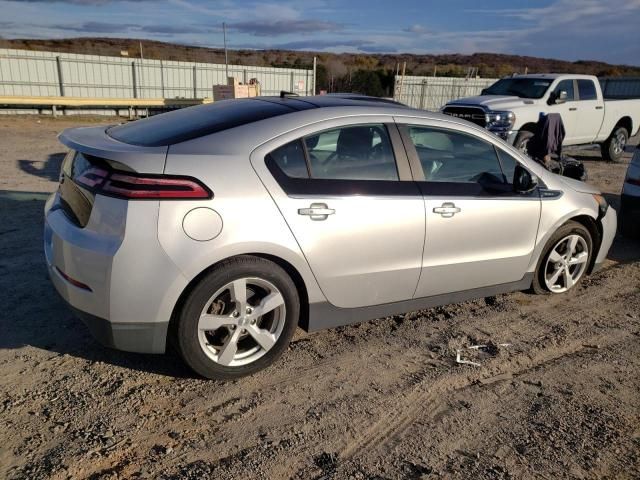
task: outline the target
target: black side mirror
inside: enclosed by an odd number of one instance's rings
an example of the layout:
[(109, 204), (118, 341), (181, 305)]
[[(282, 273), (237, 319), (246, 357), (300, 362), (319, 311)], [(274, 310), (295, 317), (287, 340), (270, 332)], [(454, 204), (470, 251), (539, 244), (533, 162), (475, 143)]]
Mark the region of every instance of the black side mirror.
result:
[(486, 88), (481, 90), (481, 95), (485, 95), (487, 94), (487, 90)]
[(518, 164), (515, 168), (513, 182), (513, 187), (515, 192), (520, 193), (528, 193), (532, 191), (537, 187), (538, 183), (537, 177), (536, 177), (527, 170)]

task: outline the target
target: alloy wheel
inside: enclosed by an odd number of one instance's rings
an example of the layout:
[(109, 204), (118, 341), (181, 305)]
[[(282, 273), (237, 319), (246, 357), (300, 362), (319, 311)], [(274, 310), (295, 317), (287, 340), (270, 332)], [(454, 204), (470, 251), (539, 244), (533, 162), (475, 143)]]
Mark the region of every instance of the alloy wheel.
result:
[(547, 259), (544, 276), (546, 286), (552, 293), (562, 293), (573, 287), (580, 279), (586, 270), (589, 257), (589, 253), (586, 240), (582, 236), (575, 234), (571, 234), (558, 241), (551, 251)]
[(283, 330), (286, 316), (285, 300), (281, 292), (270, 282), (264, 279), (251, 277), (238, 279), (228, 283), (213, 294), (203, 309), (198, 321), (198, 340), (203, 352), (212, 360), (220, 365), (233, 367), (250, 364), (263, 356), (275, 345)]

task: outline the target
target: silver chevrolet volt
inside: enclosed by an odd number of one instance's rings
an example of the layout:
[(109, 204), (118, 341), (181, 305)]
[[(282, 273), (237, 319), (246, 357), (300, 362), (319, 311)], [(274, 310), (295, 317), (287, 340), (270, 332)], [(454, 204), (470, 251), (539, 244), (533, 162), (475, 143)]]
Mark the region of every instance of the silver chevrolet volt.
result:
[(366, 97), (350, 96), (291, 97), (286, 96), (231, 100), (179, 110), (122, 125), (68, 129), (59, 138), (70, 149), (63, 163), (58, 190), (48, 199), (45, 209), (44, 248), (52, 283), (103, 344), (126, 351), (160, 353), (172, 345), (192, 369), (207, 378), (232, 379), (255, 372), (274, 362), (284, 352), (297, 326), (309, 332), (418, 309), (517, 290), (561, 295), (604, 262), (616, 230), (616, 213), (594, 187), (551, 173), (483, 129), (465, 121)]

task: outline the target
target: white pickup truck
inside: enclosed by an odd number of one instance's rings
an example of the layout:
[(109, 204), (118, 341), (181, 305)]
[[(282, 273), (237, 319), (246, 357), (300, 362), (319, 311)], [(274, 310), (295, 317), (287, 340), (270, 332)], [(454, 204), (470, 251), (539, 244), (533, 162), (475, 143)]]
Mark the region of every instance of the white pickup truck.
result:
[(442, 108), (442, 112), (459, 118), (466, 119), (490, 130), (518, 148), (526, 152), (528, 142), (532, 136), (541, 113), (560, 112), (566, 133), (563, 145), (600, 144), (603, 158), (610, 161), (617, 161), (621, 158), (628, 138), (636, 134), (640, 126), (640, 99), (622, 100), (604, 100), (598, 79), (594, 76), (561, 74), (528, 74), (503, 78), (484, 90), (480, 96), (464, 98), (449, 102)]

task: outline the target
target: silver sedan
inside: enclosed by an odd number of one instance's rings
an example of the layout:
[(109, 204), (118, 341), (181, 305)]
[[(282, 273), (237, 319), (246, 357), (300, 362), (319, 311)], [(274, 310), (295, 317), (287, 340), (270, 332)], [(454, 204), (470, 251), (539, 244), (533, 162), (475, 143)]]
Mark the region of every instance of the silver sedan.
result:
[(59, 190), (46, 202), (44, 247), (52, 283), (103, 344), (127, 351), (161, 353), (171, 344), (197, 373), (209, 378), (230, 379), (253, 373), (272, 363), (284, 352), (298, 325), (309, 332), (417, 309), (518, 290), (550, 294), (566, 293), (604, 261), (616, 231), (616, 213), (590, 185), (552, 174), (488, 132), (465, 121), (370, 98), (354, 96), (291, 97), (284, 95), (221, 102), (184, 109), (118, 126), (68, 129), (59, 138), (70, 149), (62, 167)]

